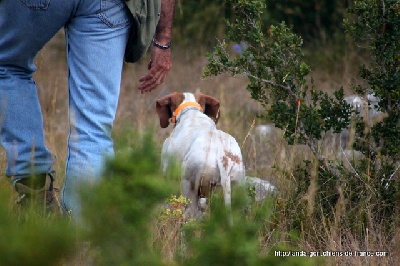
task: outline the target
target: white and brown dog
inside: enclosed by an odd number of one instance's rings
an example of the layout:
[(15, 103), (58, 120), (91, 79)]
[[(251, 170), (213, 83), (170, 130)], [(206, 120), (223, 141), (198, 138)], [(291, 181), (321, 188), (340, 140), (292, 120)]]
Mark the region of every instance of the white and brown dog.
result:
[(231, 203), (231, 183), (234, 183), (243, 185), (245, 181), (245, 170), (239, 145), (232, 136), (216, 128), (216, 124), (219, 114), (219, 101), (212, 97), (199, 93), (196, 96), (191, 93), (172, 93), (156, 101), (156, 110), (160, 120), (160, 125), (163, 129), (171, 123), (176, 124), (169, 138), (165, 140), (162, 150), (161, 163), (165, 174), (174, 159), (180, 164), (182, 171), (182, 192), (185, 197), (191, 200), (188, 211), (191, 217), (198, 217), (204, 207), (202, 202), (204, 198), (208, 197), (214, 187), (221, 186), (223, 192), (225, 204), (229, 207)]

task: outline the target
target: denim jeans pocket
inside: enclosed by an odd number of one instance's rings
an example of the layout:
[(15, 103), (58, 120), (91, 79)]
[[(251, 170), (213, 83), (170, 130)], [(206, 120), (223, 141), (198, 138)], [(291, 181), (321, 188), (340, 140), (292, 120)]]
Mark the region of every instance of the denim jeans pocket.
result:
[(35, 10), (45, 10), (49, 7), (50, 1), (51, 0), (20, 0), (24, 5), (30, 9)]
[(101, 0), (101, 6), (99, 14), (100, 19), (108, 26), (111, 28), (116, 28), (123, 27), (129, 24), (130, 20), (129, 19), (131, 15), (129, 10), (125, 3), (125, 0)]

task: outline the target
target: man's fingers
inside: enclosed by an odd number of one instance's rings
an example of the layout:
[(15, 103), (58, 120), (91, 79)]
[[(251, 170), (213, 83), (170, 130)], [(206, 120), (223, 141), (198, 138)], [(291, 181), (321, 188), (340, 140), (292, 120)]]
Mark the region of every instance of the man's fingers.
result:
[(150, 91), (154, 89), (162, 83), (164, 78), (162, 77), (161, 77), (157, 79), (152, 79), (145, 82), (140, 85), (139, 89), (140, 89), (142, 93)]
[(148, 80), (141, 84), (142, 85), (138, 88), (140, 89), (142, 93), (153, 90), (154, 89), (158, 86), (163, 82), (166, 75), (166, 73), (164, 73), (153, 77), (152, 79)]
[(140, 78), (139, 80), (141, 83), (139, 87), (139, 91), (140, 89), (142, 93), (149, 91), (150, 91), (155, 88), (163, 82), (167, 73), (167, 71), (149, 71), (146, 75)]

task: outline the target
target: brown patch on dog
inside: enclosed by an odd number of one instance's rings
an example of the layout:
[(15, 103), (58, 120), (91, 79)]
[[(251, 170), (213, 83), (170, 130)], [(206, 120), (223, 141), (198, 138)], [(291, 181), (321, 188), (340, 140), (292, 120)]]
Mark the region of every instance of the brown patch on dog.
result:
[(224, 155), (222, 159), (223, 163), (223, 168), (224, 166), (225, 170), (227, 170), (229, 159), (233, 161), (234, 163), (239, 164), (241, 163), (241, 160), (239, 156), (233, 154), (232, 152), (228, 151), (225, 150), (225, 157)]
[(183, 93), (178, 93), (176, 92), (172, 94), (170, 100), (171, 98), (171, 110), (173, 113), (182, 102), (183, 102), (184, 98), (185, 98)]
[(198, 92), (195, 97), (196, 97), (197, 102), (201, 105), (203, 109), (205, 114), (211, 118), (217, 124), (220, 113), (219, 109), (220, 105), (219, 101), (215, 98)]
[(170, 94), (165, 96), (161, 98), (156, 101), (156, 110), (160, 120), (160, 125), (163, 129), (169, 125), (169, 120), (172, 116), (173, 113), (182, 102), (183, 102), (184, 98), (184, 94), (175, 92), (175, 93)]
[(229, 151), (225, 151), (225, 154), (234, 162), (238, 164), (241, 163), (241, 160), (239, 156), (235, 155), (231, 152)]
[(228, 157), (227, 156), (223, 156), (222, 160), (223, 162), (223, 166), (225, 170), (227, 170), (228, 162)]

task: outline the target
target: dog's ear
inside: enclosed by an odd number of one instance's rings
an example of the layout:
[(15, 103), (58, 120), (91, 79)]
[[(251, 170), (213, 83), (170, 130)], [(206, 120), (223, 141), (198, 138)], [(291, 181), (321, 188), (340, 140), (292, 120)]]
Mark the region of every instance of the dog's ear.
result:
[(169, 120), (172, 116), (172, 114), (176, 109), (183, 101), (184, 97), (183, 93), (175, 93), (177, 92), (164, 96), (156, 101), (156, 110), (160, 120), (160, 125), (163, 129), (164, 128), (168, 127), (169, 123)]
[(220, 110), (219, 112), (220, 103), (219, 102), (216, 98), (200, 93), (198, 95), (198, 102), (201, 106), (203, 109), (205, 114), (208, 116), (216, 123), (218, 122), (219, 114)]

